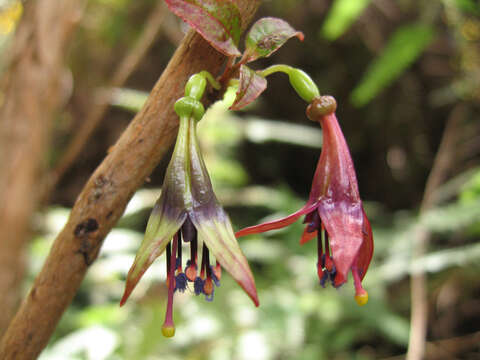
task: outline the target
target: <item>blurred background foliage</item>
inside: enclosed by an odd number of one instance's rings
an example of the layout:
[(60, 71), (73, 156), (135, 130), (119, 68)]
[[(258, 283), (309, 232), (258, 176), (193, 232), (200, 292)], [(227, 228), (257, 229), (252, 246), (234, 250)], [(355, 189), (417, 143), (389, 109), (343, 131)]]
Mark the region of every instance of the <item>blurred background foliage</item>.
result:
[[(284, 63), (304, 69), (315, 79), (322, 93), (334, 94), (339, 104), (338, 115), (355, 162), (362, 197), (373, 226), (376, 250), (365, 284), (371, 300), (363, 309), (355, 305), (351, 281), (338, 290), (319, 287), (315, 269), (316, 253), (314, 244), (298, 245), (303, 226), (299, 223), (282, 230), (239, 240), (251, 264), (258, 287), (261, 305), (257, 310), (227, 274), (211, 304), (187, 294), (175, 295), (176, 337), (165, 340), (161, 334), (166, 298), (164, 256), (155, 262), (124, 307), (118, 306), (126, 274), (141, 240), (149, 212), (159, 194), (166, 163), (166, 158), (132, 199), (122, 219), (106, 239), (99, 259), (93, 264), (77, 296), (40, 359), (113, 359), (354, 359), (403, 358), (408, 342), (410, 303), (409, 274), (419, 268), (428, 272), (428, 353), (436, 359), (479, 359), (480, 285), (478, 274), (480, 267), (480, 197), (479, 138), (480, 78), (480, 3), (474, 0), (333, 0), (265, 0), (257, 16), (282, 17), (307, 36), (303, 43), (293, 39), (273, 56), (256, 64), (258, 70), (274, 63)], [(153, 45), (123, 88), (106, 88), (114, 67), (132, 48), (156, 2), (152, 0), (89, 0), (79, 29), (71, 46), (68, 64), (73, 78), (73, 91), (65, 111), (58, 116), (49, 160), (53, 168), (73, 137), (92, 103), (107, 102), (112, 105), (79, 157), (35, 218), (36, 235), (29, 249), (29, 276), (25, 284), (26, 290), (43, 263), (55, 235), (60, 231), (82, 186), (139, 109), (181, 38), (186, 26), (164, 9), (162, 27)], [(306, 201), (321, 145), (321, 130), (305, 118), (305, 104), (294, 93), (282, 75), (270, 76), (268, 91), (244, 112), (232, 114), (219, 102), (199, 124), (201, 143), (217, 194), (229, 212), (237, 229), (295, 211)], [(454, 160), (447, 170), (448, 180), (434, 190), (435, 207), (419, 216), (425, 186), (448, 121), (453, 116), (462, 116), (454, 130), (457, 141), (447, 152)], [(23, 10), (20, 0), (0, 0), (0, 68), (5, 59), (5, 50)], [(429, 252), (413, 262), (411, 254), (415, 231), (419, 226), (431, 233)]]

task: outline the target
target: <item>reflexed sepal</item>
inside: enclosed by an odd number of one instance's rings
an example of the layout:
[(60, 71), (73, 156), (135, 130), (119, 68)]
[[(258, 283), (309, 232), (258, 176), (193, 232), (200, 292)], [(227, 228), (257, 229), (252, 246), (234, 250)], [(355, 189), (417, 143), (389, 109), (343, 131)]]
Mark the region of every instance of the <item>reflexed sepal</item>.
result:
[(172, 158), (168, 166), (163, 185), (161, 195), (156, 204), (149, 219), (143, 241), (136, 255), (135, 260), (128, 273), (126, 287), (120, 304), (123, 305), (138, 282), (145, 272), (155, 259), (163, 253), (167, 245), (184, 222), (187, 216), (186, 208), (191, 206), (190, 174), (188, 170), (189, 160), (188, 150), (189, 138), (189, 124), (191, 120), (187, 118), (181, 118), (179, 130)]
[(252, 299), (257, 307), (259, 302), (254, 279), (247, 260), (242, 252), (236, 239), (233, 230), (230, 220), (224, 210), (218, 204), (216, 206), (202, 212), (196, 212), (192, 218), (192, 221), (197, 229), (200, 239), (204, 241), (210, 251), (215, 257), (222, 267), (230, 274)]
[(236, 239), (228, 216), (218, 202), (213, 191), (210, 179), (200, 151), (196, 135), (196, 124), (191, 119), (189, 130), (189, 152), (191, 163), (190, 170), (193, 202), (188, 214), (198, 233), (199, 238), (205, 243), (207, 247), (223, 268), (229, 272), (232, 276), (247, 293), (258, 307), (259, 303), (253, 276), (250, 269), (247, 261), (240, 248)]

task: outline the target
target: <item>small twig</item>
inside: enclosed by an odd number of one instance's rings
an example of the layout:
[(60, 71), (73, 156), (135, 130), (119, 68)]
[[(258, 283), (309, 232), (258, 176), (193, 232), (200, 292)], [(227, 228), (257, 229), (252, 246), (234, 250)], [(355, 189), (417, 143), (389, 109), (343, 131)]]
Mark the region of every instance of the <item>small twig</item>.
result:
[[(435, 192), (442, 184), (445, 180), (454, 163), (456, 142), (458, 134), (459, 125), (464, 116), (464, 106), (460, 104), (455, 107), (450, 114), (443, 135), (441, 142), (434, 161), (432, 169), (428, 177), (422, 201), (420, 206), (419, 217), (437, 205), (435, 201)], [(428, 306), (426, 284), (426, 276), (425, 271), (421, 270), (411, 275), (411, 320), (409, 342), (407, 356), (407, 360), (420, 360), (424, 358), (425, 353), (428, 313)], [(421, 225), (417, 225), (413, 235), (413, 246), (412, 261), (421, 257), (427, 252), (430, 237), (430, 232)]]
[[(456, 356), (461, 356), (463, 352), (471, 350), (476, 348), (480, 342), (480, 331), (467, 335), (434, 341), (426, 342), (426, 346), (425, 359), (440, 360), (456, 360)], [(381, 359), (384, 360), (404, 360), (407, 355), (404, 354), (396, 356)]]
[[(112, 88), (121, 87), (137, 67), (145, 55), (152, 45), (162, 25), (165, 14), (167, 10), (163, 1), (159, 1), (158, 4), (149, 17), (144, 28), (135, 45), (128, 53), (119, 65), (106, 88)], [(89, 138), (109, 108), (109, 102), (102, 101), (93, 105), (88, 113), (86, 118), (65, 151), (55, 168), (47, 178), (48, 184), (45, 190), (46, 197), (74, 162), (87, 142)]]
[[(191, 74), (204, 70), (215, 74), (219, 72), (225, 58), (198, 35), (191, 31), (184, 39), (153, 89), (142, 110), (137, 114), (108, 155), (92, 175), (79, 196), (72, 210), (67, 223), (56, 239), (44, 264), (31, 289), (11, 323), (0, 343), (0, 360), (18, 360), (35, 359), (48, 342), (61, 316), (74, 297), (89, 267), (97, 257), (104, 238), (120, 217), (133, 194), (165, 154), (174, 140), (178, 127), (178, 118), (173, 110), (174, 102), (183, 95), (185, 83)], [(242, 25), (248, 26), (261, 0), (237, 0), (237, 4), (242, 15)]]

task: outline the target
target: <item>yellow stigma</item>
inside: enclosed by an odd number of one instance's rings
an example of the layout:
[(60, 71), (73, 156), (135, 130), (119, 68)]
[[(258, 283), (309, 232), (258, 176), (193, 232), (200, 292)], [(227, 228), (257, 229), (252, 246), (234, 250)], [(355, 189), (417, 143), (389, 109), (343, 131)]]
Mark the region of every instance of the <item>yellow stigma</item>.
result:
[(173, 337), (175, 334), (175, 327), (173, 326), (164, 326), (166, 325), (162, 326), (162, 332), (163, 336), (168, 337)]
[(368, 301), (368, 292), (362, 289), (363, 291), (359, 293), (356, 294), (354, 298), (355, 298), (355, 300), (359, 306), (364, 306)]

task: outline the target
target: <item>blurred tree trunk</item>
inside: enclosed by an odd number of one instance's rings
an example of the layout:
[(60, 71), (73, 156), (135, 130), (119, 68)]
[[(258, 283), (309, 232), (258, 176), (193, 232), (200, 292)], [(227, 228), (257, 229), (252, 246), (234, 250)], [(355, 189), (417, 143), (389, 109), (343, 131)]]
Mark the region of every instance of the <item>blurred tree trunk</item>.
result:
[(32, 213), (36, 209), (38, 189), (48, 150), (49, 136), (52, 121), (59, 108), (66, 99), (65, 86), (66, 73), (64, 66), (66, 46), (74, 28), (80, 17), (83, 1), (67, 0), (39, 0), (28, 2), (10, 49), (7, 69), (1, 82), (0, 94), (3, 94), (3, 101), (0, 105), (0, 300), (0, 335), (4, 332), (19, 303), (20, 293), (25, 266), (24, 257), (24, 250), (30, 235)]

